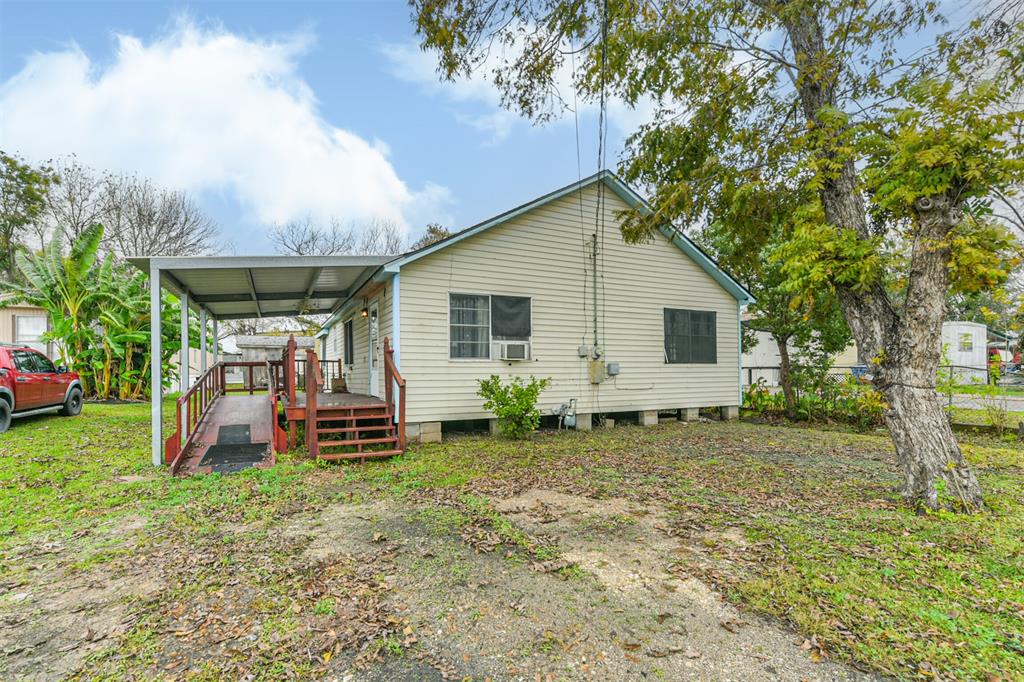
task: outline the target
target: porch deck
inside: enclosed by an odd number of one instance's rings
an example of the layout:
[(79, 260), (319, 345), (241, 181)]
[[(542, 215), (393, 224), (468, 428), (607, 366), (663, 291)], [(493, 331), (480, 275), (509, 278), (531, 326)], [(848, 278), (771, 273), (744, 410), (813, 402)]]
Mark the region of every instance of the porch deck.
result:
[[(313, 457), (323, 459), (364, 459), (399, 454), (405, 450), (405, 382), (395, 368), (388, 340), (384, 338), (385, 386), (386, 396), (382, 398), (366, 394), (325, 392), (321, 364), (313, 350), (306, 350), (303, 386), (316, 387), (315, 393), (297, 390), (297, 367), (294, 338), (290, 338), (280, 360), (229, 362), (219, 361), (177, 400), (176, 431), (165, 441), (163, 460), (171, 465), (172, 473), (183, 474), (220, 472), (229, 473), (253, 466), (273, 466), (275, 452), (283, 452), (298, 446), (297, 425), (304, 424), (306, 448)], [(272, 392), (261, 395), (231, 395), (252, 390), (229, 387), (226, 378), (228, 367), (265, 367)], [(283, 423), (279, 409), (282, 405), (284, 409)]]
[[(349, 407), (380, 406), (385, 404), (384, 400), (375, 396), (356, 393), (336, 393), (318, 392), (315, 403), (319, 408), (334, 407)], [(296, 406), (305, 408), (307, 402), (306, 393), (302, 391), (296, 391)]]
[[(251, 443), (265, 445), (266, 453), (262, 461), (253, 466), (260, 468), (272, 467), (275, 462), (271, 441), (273, 433), (273, 424), (269, 418), (270, 398), (266, 395), (235, 395), (225, 394), (214, 401), (198, 428), (191, 444), (176, 467), (174, 473), (181, 475), (189, 475), (199, 473), (211, 473), (213, 467), (200, 464), (211, 447), (222, 441), (221, 427), (247, 427)], [(238, 442), (232, 438), (233, 444)]]

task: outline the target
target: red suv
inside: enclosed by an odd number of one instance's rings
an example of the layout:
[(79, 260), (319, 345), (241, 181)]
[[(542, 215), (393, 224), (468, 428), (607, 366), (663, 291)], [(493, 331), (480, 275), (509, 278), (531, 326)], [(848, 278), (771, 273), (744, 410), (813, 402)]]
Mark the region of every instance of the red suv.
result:
[(8, 429), (12, 418), (22, 417), (56, 411), (65, 416), (76, 416), (82, 411), (83, 391), (79, 375), (63, 367), (57, 367), (43, 354), (30, 347), (18, 345), (0, 344), (0, 434)]

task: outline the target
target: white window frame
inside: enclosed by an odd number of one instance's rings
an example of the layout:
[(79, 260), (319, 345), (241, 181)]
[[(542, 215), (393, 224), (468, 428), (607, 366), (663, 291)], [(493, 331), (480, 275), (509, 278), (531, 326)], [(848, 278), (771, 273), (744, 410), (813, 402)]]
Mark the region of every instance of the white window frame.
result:
[[(518, 293), (486, 293), (450, 290), (447, 293), (446, 318), (446, 342), (449, 353), (449, 362), (490, 362), (492, 358), (492, 349), (495, 342), (492, 332), (492, 318), (493, 312), (491, 301), (491, 296), (502, 296), (524, 298), (530, 300), (530, 320), (531, 336), (524, 341), (532, 345), (534, 325), (534, 296)], [(456, 358), (451, 356), (451, 299), (452, 295), (486, 297), (488, 301), (488, 329), (487, 356), (480, 358)], [(519, 340), (515, 341), (498, 341), (509, 343), (523, 342)]]
[[(31, 347), (48, 356), (50, 355), (50, 344), (40, 338), (44, 334), (50, 329), (49, 316), (45, 314), (15, 314), (13, 317), (13, 339), (14, 343)], [(44, 323), (42, 332), (37, 341), (25, 341), (19, 338), (19, 332), (18, 325), (20, 319), (42, 319)], [(40, 349), (36, 346), (42, 346)]]

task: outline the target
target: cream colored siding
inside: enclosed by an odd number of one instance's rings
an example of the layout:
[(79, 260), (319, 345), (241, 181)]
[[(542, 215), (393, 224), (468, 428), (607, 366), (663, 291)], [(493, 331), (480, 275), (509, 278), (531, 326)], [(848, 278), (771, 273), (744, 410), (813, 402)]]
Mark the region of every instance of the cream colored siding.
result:
[[(737, 405), (739, 394), (738, 302), (684, 253), (659, 234), (649, 243), (632, 247), (623, 242), (614, 213), (626, 207), (612, 191), (605, 191), (603, 248), (599, 258), (599, 337), (607, 360), (620, 363), (621, 375), (595, 387), (588, 382), (587, 361), (578, 357), (577, 346), (592, 342), (590, 276), (584, 274), (589, 236), (594, 230), (597, 186), (589, 186), (581, 195), (574, 193), (401, 267), (401, 371), (408, 383), (408, 421), (415, 422), (488, 417), (477, 394), (477, 380), (491, 374), (551, 377), (554, 384), (542, 394), (540, 405), (544, 413), (575, 397), (580, 412), (604, 412)], [(533, 362), (504, 363), (497, 360), (449, 360), (448, 293), (500, 294), (532, 297)], [(664, 354), (663, 308), (714, 310), (717, 314), (717, 364), (665, 364)]]
[(363, 307), (369, 307), (373, 301), (377, 301), (379, 306), (380, 340), (381, 345), (378, 370), (380, 378), (379, 382), (380, 392), (384, 391), (383, 346), (383, 338), (390, 337), (392, 328), (391, 303), (391, 290), (389, 285), (376, 291), (370, 297), (357, 299), (355, 306), (340, 317), (330, 330), (328, 337), (328, 359), (344, 359), (344, 323), (349, 319), (353, 319), (353, 333), (354, 341), (353, 364), (345, 366), (345, 373), (348, 390), (357, 393), (370, 393), (369, 378), (369, 318), (360, 316)]
[(323, 359), (331, 360), (335, 360), (343, 357), (343, 325), (340, 323), (331, 327), (326, 338), (325, 351)]
[[(45, 310), (32, 306), (17, 305), (11, 307), (0, 309), (0, 343), (16, 343), (16, 317), (40, 317), (47, 318), (48, 315)], [(50, 342), (47, 353), (55, 355), (55, 349)]]

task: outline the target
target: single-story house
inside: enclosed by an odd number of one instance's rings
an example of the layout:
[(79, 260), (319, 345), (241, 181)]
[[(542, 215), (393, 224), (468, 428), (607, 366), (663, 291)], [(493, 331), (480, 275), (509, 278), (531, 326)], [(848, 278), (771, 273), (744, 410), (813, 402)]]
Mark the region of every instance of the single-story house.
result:
[[(258, 363), (219, 361), (192, 384), (190, 372), (182, 372), (174, 430), (164, 439), (163, 400), (152, 395), (151, 456), (154, 464), (169, 463), (175, 471), (199, 470), (206, 452), (221, 441), (221, 427), (249, 426), (250, 444), (267, 455), (297, 446), (297, 426), (302, 423), (309, 453), (324, 459), (364, 459), (401, 453), (409, 439), (439, 440), (444, 422), (490, 419), (477, 392), (479, 380), (491, 375), (551, 378), (538, 403), (543, 413), (561, 412), (564, 425), (588, 430), (597, 416), (631, 412), (644, 424), (657, 424), (660, 412), (693, 419), (701, 408), (718, 408), (727, 419), (736, 417), (741, 400), (741, 313), (752, 295), (684, 235), (667, 224), (643, 244), (627, 245), (621, 235), (621, 214), (625, 209), (650, 210), (640, 197), (613, 174), (604, 170), (426, 247), (397, 256), (149, 256), (128, 259), (152, 279), (150, 354), (162, 354), (161, 289), (171, 290), (180, 302), (179, 334), (186, 339), (195, 316), (202, 330), (213, 324), (214, 353), (218, 356), (218, 322), (240, 319), (325, 315), (317, 348), (300, 352), (289, 342), (279, 359), (267, 361), (275, 372), (273, 393), (248, 395), (225, 380), (235, 365), (246, 371)], [(163, 366), (150, 365), (152, 385), (163, 383)], [(346, 382), (335, 381), (340, 366)]]
[(545, 415), (561, 408), (575, 411), (577, 428), (590, 428), (593, 415), (637, 411), (643, 423), (655, 423), (660, 411), (678, 411), (683, 418), (696, 416), (698, 408), (720, 407), (728, 418), (736, 416), (741, 400), (741, 311), (752, 295), (682, 233), (667, 225), (644, 244), (628, 245), (622, 237), (620, 212), (630, 208), (650, 210), (640, 196), (610, 172), (605, 171), (555, 191), (428, 246), (389, 260), (335, 308), (320, 332), (320, 358), (342, 361), (350, 391), (382, 396), (383, 339), (390, 338), (395, 363), (408, 385), (406, 410), (409, 438), (439, 439), (442, 422), (487, 419), (478, 391), (478, 381), (491, 375), (550, 378), (551, 386), (540, 395), (539, 406)]

